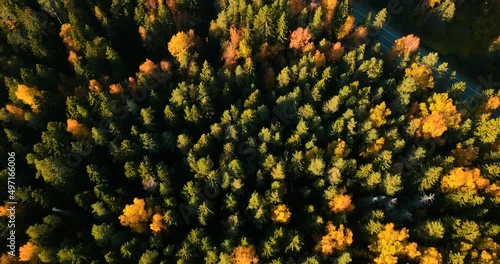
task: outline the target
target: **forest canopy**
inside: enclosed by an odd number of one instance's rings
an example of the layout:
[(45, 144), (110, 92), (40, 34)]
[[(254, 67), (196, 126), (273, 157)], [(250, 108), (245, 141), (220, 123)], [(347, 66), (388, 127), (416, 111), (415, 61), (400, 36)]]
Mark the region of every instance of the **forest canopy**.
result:
[[(417, 34), (403, 34), (386, 50), (372, 33), (386, 25), (387, 9), (358, 20), (353, 9), (353, 0), (217, 0), (120, 0), (59, 1), (47, 0), (4, 1), (0, 4), (0, 87), (0, 152), (15, 152), (16, 248), (14, 257), (3, 248), (0, 263), (319, 263), (500, 263), (500, 238), (500, 92), (498, 87), (484, 87), (478, 92), (456, 78), (458, 73), (434, 53), (422, 54)], [(8, 184), (9, 168), (0, 170), (5, 206), (0, 207), (0, 236), (9, 237)], [(451, 11), (450, 1), (429, 0), (425, 6), (445, 19)]]

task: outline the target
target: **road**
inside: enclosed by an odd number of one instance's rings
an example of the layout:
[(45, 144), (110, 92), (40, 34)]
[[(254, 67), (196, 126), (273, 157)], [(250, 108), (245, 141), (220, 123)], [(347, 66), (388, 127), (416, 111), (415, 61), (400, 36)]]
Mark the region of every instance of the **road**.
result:
[[(390, 50), (393, 46), (396, 40), (404, 36), (393, 27), (386, 24), (378, 34), (373, 38), (380, 42), (382, 49), (386, 51)], [(478, 81), (474, 81), (461, 74), (455, 70), (455, 74), (456, 73), (454, 82), (466, 82), (466, 87), (463, 99), (472, 99), (474, 95), (480, 94), (479, 90), (481, 86)], [(363, 22), (369, 14), (369, 10), (365, 4), (358, 1), (353, 1), (352, 8), (352, 14), (355, 18), (358, 24)], [(420, 46), (419, 51), (423, 57), (432, 52), (428, 49)], [(440, 64), (444, 62), (440, 58), (437, 64)], [(453, 71), (453, 69), (448, 68), (447, 72), (449, 73)], [(374, 12), (372, 16), (373, 17), (377, 14)], [(450, 81), (450, 85), (452, 84)]]

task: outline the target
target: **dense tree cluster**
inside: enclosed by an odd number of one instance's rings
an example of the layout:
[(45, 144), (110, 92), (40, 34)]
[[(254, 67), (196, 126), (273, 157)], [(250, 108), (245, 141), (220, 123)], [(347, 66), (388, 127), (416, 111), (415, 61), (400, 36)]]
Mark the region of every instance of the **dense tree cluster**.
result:
[[(369, 31), (382, 27), (386, 10), (359, 24), (351, 12), (351, 0), (264, 0), (254, 1), (232, 0), (206, 1), (201, 0), (119, 1), (5, 1), (1, 5), (1, 66), (0, 152), (16, 151), (16, 179), (18, 254), (15, 258), (3, 252), (0, 262), (65, 263), (442, 263), (498, 263), (500, 243), (500, 119), (496, 113), (500, 105), (500, 90), (487, 89), (469, 99), (464, 82), (458, 82), (435, 52), (422, 57), (418, 48), (421, 40), (413, 34), (400, 37), (389, 51), (384, 51), (378, 41), (363, 42)], [(7, 208), (0, 207), (0, 235), (7, 238)], [(444, 8), (447, 1), (426, 1), (427, 9)], [(2, 183), (8, 179), (7, 168), (1, 170)], [(7, 193), (6, 184), (1, 184), (2, 193)]]

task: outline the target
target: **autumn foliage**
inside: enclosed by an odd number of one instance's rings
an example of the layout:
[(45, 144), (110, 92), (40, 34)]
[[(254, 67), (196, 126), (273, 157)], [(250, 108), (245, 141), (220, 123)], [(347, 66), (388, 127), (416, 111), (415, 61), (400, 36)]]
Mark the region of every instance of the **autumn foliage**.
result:
[(339, 194), (334, 196), (333, 201), (332, 199), (329, 203), (330, 208), (334, 213), (338, 213), (349, 212), (353, 210), (354, 210), (354, 206), (351, 202), (351, 195)]
[(374, 127), (379, 127), (385, 124), (386, 122), (386, 117), (387, 117), (391, 114), (391, 110), (386, 107), (386, 104), (387, 103), (383, 102), (371, 109), (370, 110), (369, 120), (371, 121)]
[(258, 258), (255, 252), (255, 248), (252, 244), (247, 246), (239, 246), (233, 249), (233, 250), (231, 258), (231, 263), (234, 264), (257, 264), (258, 262)]
[(354, 27), (355, 23), (355, 17), (350, 15), (350, 16), (347, 17), (344, 23), (337, 32), (337, 39), (340, 40), (341, 40), (350, 34), (350, 33)]
[(152, 223), (150, 224), (150, 228), (153, 232), (157, 233), (161, 231), (161, 230), (165, 228), (163, 222), (163, 216), (159, 213), (157, 213), (153, 215), (152, 219)]
[(39, 107), (37, 103), (37, 100), (41, 98), (42, 95), (37, 89), (28, 87), (28, 86), (19, 84), (18, 87), (17, 91), (15, 93), (16, 97), (24, 103), (30, 106), (34, 113), (39, 111)]
[(145, 209), (145, 201), (142, 199), (134, 198), (133, 203), (134, 204), (126, 205), (123, 210), (123, 214), (119, 216), (120, 223), (124, 226), (130, 227), (134, 232), (141, 233), (146, 233), (148, 224), (152, 213), (151, 209)]
[(90, 134), (90, 129), (85, 126), (84, 124), (80, 124), (77, 120), (71, 119), (67, 119), (67, 131), (71, 133), (75, 139), (76, 139), (80, 141), (85, 140)]
[(271, 219), (275, 222), (283, 223), (287, 223), (289, 221), (291, 214), (291, 213), (288, 208), (285, 204), (279, 204), (273, 208)]
[(25, 111), (22, 109), (12, 104), (7, 104), (6, 106), (6, 110), (13, 116), (16, 121), (24, 121), (24, 119)]
[(140, 72), (149, 76), (152, 76), (155, 71), (158, 70), (158, 65), (155, 64), (155, 63), (148, 59), (146, 59), (146, 61), (142, 63), (139, 67), (139, 70)]
[(310, 45), (311, 35), (307, 28), (305, 29), (301, 27), (299, 27), (291, 33), (289, 47), (297, 51), (302, 51), (306, 48), (309, 43)]
[(437, 93), (428, 99), (428, 108), (426, 104), (420, 104), (420, 109), (422, 118), (417, 120), (420, 121), (420, 127), (417, 131), (417, 136), (427, 139), (441, 136), (449, 128), (456, 128), (459, 126), (461, 119), (461, 114), (457, 110), (451, 98), (448, 98), (448, 93)]
[(334, 226), (332, 222), (328, 222), (325, 229), (327, 234), (322, 237), (320, 242), (316, 245), (315, 249), (323, 255), (330, 255), (336, 251), (342, 251), (346, 249), (350, 245), (353, 243), (353, 234), (350, 229), (346, 228), (342, 224), (338, 227)]
[(194, 30), (190, 30), (187, 32), (179, 32), (172, 37), (168, 44), (168, 49), (171, 54), (179, 61), (182, 67), (187, 65), (190, 59), (190, 54), (192, 49), (195, 45), (195, 37)]
[(407, 54), (407, 55), (411, 54), (417, 50), (418, 50), (420, 42), (420, 39), (416, 36), (412, 34), (406, 36), (396, 40), (394, 45), (391, 51), (391, 57), (395, 58), (403, 54)]
[(432, 75), (432, 70), (427, 66), (423, 64), (415, 63), (413, 63), (410, 68), (406, 68), (405, 71), (405, 76), (413, 78), (416, 82), (417, 86), (423, 88), (427, 88), (429, 89), (434, 87), (434, 79)]
[(338, 0), (322, 0), (321, 2), (321, 6), (324, 11), (324, 13), (325, 21), (326, 25), (331, 25), (335, 12), (338, 2)]
[(417, 249), (417, 244), (408, 242), (409, 234), (408, 230), (404, 228), (400, 230), (394, 230), (394, 223), (389, 223), (385, 225), (384, 229), (377, 234), (376, 240), (371, 244), (369, 246), (370, 251), (376, 254), (377, 256), (374, 260), (375, 263), (380, 264), (398, 264), (398, 256), (406, 256), (412, 259), (418, 258), (421, 254)]
[(39, 249), (34, 243), (30, 242), (27, 243), (19, 248), (19, 260), (22, 261), (30, 261), (33, 257), (37, 255), (39, 251)]
[(476, 168), (472, 169), (468, 169), (461, 167), (453, 169), (446, 175), (442, 178), (441, 183), (441, 190), (446, 193), (459, 191), (460, 192), (466, 192), (470, 193), (475, 194), (480, 190), (485, 189), (489, 184), (489, 180), (483, 178), (480, 174), (480, 170)]

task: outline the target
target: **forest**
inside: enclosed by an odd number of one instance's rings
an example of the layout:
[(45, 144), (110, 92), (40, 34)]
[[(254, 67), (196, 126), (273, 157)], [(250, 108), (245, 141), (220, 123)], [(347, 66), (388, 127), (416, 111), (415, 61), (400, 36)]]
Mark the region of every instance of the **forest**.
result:
[[(473, 3), (484, 10), (496, 2), (488, 0), (425, 0), (421, 1), (313, 0), (0, 0), (0, 193), (3, 204), (0, 208), (0, 263), (124, 263), (161, 264), (174, 263), (277, 264), (364, 263), (387, 264), (408, 263), (431, 264), (500, 264), (500, 83), (486, 77), (498, 71), (498, 60), (482, 61), (459, 70), (446, 60), (450, 54), (491, 57), (500, 49), (500, 2), (487, 14), (465, 8)], [(487, 84), (475, 87), (459, 78), (483, 69)], [(382, 32), (390, 27), (404, 32), (386, 48)], [(458, 36), (471, 44), (457, 51), (452, 39)], [(356, 5), (371, 7), (369, 14), (361, 19)], [(467, 21), (481, 24), (458, 33)], [(395, 3), (403, 7), (402, 13), (394, 15)], [(438, 46), (449, 49), (443, 56)]]

